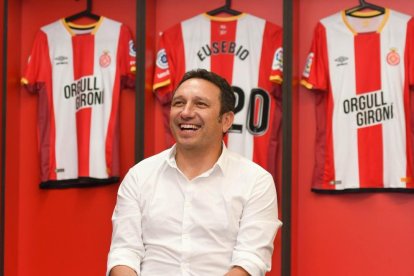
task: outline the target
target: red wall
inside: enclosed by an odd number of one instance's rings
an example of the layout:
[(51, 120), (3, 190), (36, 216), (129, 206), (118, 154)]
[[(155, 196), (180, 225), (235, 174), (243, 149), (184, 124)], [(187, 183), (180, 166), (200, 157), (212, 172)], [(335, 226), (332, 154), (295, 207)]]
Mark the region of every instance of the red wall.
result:
[[(378, 276), (393, 275), (414, 275), (414, 266), (412, 261), (414, 254), (414, 221), (413, 217), (414, 203), (413, 194), (370, 193), (363, 194), (329, 195), (314, 194), (310, 190), (310, 182), (312, 175), (315, 126), (314, 115), (314, 100), (312, 94), (302, 88), (297, 88), (294, 92), (297, 100), (295, 110), (294, 137), (297, 141), (294, 168), (295, 182), (293, 183), (295, 212), (293, 218), (293, 275), (329, 275), (342, 276), (346, 275), (359, 276), (374, 275)], [(299, 0), (297, 19), (298, 66), (294, 68), (295, 72), (302, 72), (307, 53), (309, 49), (314, 28), (318, 20), (340, 10), (358, 5), (358, 1), (350, 0)], [(388, 7), (414, 16), (414, 1), (397, 1), (375, 0), (369, 2)]]

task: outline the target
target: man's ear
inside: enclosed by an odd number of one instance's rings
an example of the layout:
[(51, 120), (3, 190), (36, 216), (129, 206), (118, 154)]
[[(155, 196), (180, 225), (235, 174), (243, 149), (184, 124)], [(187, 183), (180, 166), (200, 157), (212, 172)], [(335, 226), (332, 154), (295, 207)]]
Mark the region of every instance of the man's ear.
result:
[(233, 123), (234, 119), (234, 112), (227, 112), (222, 115), (223, 130), (222, 128), (223, 133), (225, 133), (229, 130)]

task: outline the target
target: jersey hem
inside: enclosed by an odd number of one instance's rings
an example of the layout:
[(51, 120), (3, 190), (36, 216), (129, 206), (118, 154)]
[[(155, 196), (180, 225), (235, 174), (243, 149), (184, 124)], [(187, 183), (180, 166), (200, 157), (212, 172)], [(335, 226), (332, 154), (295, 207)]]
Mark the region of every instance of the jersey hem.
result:
[(118, 183), (120, 178), (118, 177), (114, 177), (103, 179), (94, 178), (86, 177), (81, 177), (76, 179), (58, 180), (50, 180), (42, 182), (39, 184), (39, 188), (44, 189), (55, 189), (72, 188), (76, 188), (91, 187), (107, 185), (111, 184)]

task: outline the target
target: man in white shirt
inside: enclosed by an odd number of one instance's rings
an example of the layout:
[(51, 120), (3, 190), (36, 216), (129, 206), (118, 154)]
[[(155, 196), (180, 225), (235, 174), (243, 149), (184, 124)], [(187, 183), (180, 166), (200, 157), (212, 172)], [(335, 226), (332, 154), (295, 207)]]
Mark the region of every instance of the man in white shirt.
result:
[(119, 188), (117, 202), (112, 219), (113, 223), (112, 243), (108, 258), (107, 276), (150, 276), (177, 275), (212, 276), (221, 275), (232, 276), (263, 275), (270, 270), (274, 238), (281, 223), (278, 219), (276, 191), (272, 176), (256, 164), (241, 156), (226, 149), (222, 139), (231, 126), (234, 118), (235, 95), (226, 80), (215, 74), (202, 69), (187, 72), (173, 94), (170, 116), (170, 126), (176, 142), (173, 147), (161, 153), (146, 159), (131, 168)]

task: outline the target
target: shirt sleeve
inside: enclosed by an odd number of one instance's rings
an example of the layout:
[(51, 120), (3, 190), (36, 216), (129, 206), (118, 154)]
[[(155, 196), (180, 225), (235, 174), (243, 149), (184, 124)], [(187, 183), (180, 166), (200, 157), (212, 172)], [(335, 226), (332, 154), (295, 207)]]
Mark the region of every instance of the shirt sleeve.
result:
[(273, 56), (271, 67), (271, 72), (269, 78), (269, 80), (277, 84), (281, 84), (283, 80), (283, 51), (282, 44), (283, 32), (282, 28), (276, 25), (267, 22), (266, 25), (264, 37), (269, 37), (270, 41), (263, 44), (263, 52), (266, 53), (268, 48), (271, 49), (271, 56)]
[(49, 50), (47, 36), (43, 31), (39, 30), (35, 37), (32, 49), (26, 65), (24, 73), (21, 79), (21, 83), (31, 92), (38, 92), (48, 84), (50, 84), (50, 79), (52, 75), (51, 69), (51, 65), (49, 55)]
[(271, 262), (274, 244), (273, 243), (278, 229), (282, 224), (278, 217), (276, 190), (273, 179), (270, 174), (266, 173), (258, 178), (253, 187), (252, 193), (243, 210), (243, 214), (240, 222), (240, 226), (236, 245), (233, 252), (231, 266), (242, 266), (250, 275), (254, 276), (265, 275), (266, 271), (270, 271), (271, 267)]
[(111, 245), (107, 265), (107, 271), (106, 275), (109, 275), (110, 270), (115, 266), (120, 265), (124, 265), (134, 269), (138, 274), (140, 270), (140, 263), (144, 255), (144, 248), (142, 239), (141, 218), (141, 211), (139, 201), (138, 180), (134, 173), (130, 170), (121, 184), (118, 192), (117, 201), (112, 218), (112, 222), (113, 228)]
[(310, 51), (307, 57), (306, 64), (302, 75), (301, 84), (309, 89), (328, 90), (329, 80), (329, 68), (328, 64), (327, 51), (326, 34), (325, 27), (319, 22), (316, 27), (314, 33)]
[(119, 42), (119, 53), (118, 55), (120, 59), (119, 62), (119, 66), (122, 78), (122, 87), (133, 88), (135, 87), (136, 60), (136, 52), (135, 45), (130, 29), (126, 25), (122, 24), (121, 27)]
[(414, 86), (414, 18), (411, 18), (408, 24), (407, 31), (407, 37), (406, 35), (407, 43), (406, 41), (407, 46), (406, 48), (405, 55), (408, 57), (406, 58), (408, 65), (407, 64), (409, 79), (409, 84), (410, 86)]
[(163, 104), (167, 104), (170, 102), (171, 94), (173, 89), (172, 76), (173, 72), (170, 71), (174, 69), (170, 67), (170, 63), (171, 53), (167, 53), (168, 49), (168, 39), (165, 32), (160, 35), (159, 40), (159, 45), (156, 56), (155, 69), (153, 85), (153, 90), (158, 100)]

